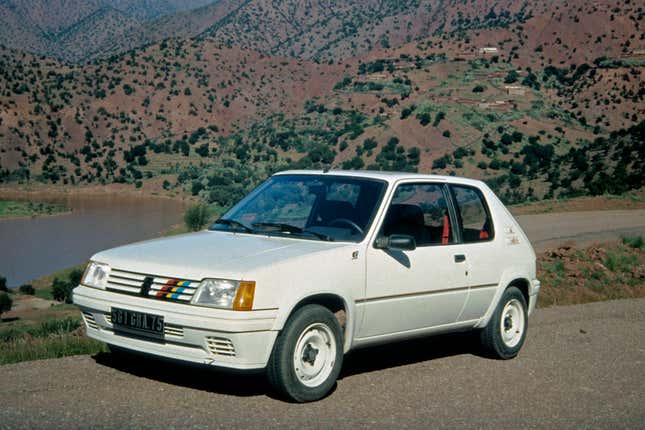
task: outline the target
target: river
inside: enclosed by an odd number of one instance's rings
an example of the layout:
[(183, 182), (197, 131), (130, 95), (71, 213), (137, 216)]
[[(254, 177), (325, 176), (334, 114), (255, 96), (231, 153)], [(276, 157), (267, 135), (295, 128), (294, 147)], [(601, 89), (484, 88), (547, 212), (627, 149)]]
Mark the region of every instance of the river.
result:
[[(10, 287), (14, 287), (44, 275), (79, 264), (87, 260), (96, 252), (108, 248), (158, 236), (166, 229), (174, 224), (181, 222), (184, 204), (175, 200), (114, 194), (84, 195), (29, 196), (29, 200), (40, 202), (62, 204), (72, 209), (72, 213), (51, 216), (5, 220), (0, 220), (0, 275), (5, 276)], [(26, 199), (10, 197), (11, 200)]]

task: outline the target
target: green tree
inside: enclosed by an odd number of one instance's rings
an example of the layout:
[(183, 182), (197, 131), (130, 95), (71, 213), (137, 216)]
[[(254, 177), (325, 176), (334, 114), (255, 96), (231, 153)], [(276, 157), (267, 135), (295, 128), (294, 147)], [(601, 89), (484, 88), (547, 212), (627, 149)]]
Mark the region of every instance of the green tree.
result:
[(509, 84), (517, 82), (519, 78), (519, 75), (517, 71), (513, 70), (510, 70), (504, 80), (504, 84), (505, 83)]
[(184, 215), (184, 221), (187, 228), (192, 231), (197, 231), (201, 229), (207, 223), (208, 219), (208, 211), (207, 206), (202, 204), (198, 204), (187, 209)]
[(6, 279), (4, 276), (0, 276), (0, 291), (7, 291)]
[(0, 292), (0, 320), (1, 318), (2, 313), (7, 312), (11, 310), (13, 302), (8, 293), (4, 292)]
[(70, 283), (64, 280), (65, 279), (55, 278), (52, 284), (52, 295), (54, 299), (60, 302), (68, 303), (72, 303), (72, 294), (71, 292), (73, 288)]
[(34, 295), (35, 294), (35, 290), (33, 286), (30, 284), (24, 284), (19, 287), (19, 291), (24, 294), (30, 295)]

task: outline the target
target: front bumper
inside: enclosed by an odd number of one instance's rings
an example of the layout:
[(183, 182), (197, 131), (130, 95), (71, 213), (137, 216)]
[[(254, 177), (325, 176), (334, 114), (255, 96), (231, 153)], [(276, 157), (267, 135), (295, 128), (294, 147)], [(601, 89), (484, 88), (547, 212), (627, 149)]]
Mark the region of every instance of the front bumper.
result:
[[(81, 310), (86, 327), (87, 335), (96, 340), (127, 349), (175, 359), (237, 369), (260, 369), (266, 366), (278, 332), (272, 329), (278, 310), (267, 310), (244, 312), (230, 311), (162, 301), (117, 293), (86, 287), (81, 285), (73, 290), (73, 301)], [(109, 312), (113, 306), (129, 310), (164, 316), (165, 334), (163, 341), (148, 340), (114, 334)]]

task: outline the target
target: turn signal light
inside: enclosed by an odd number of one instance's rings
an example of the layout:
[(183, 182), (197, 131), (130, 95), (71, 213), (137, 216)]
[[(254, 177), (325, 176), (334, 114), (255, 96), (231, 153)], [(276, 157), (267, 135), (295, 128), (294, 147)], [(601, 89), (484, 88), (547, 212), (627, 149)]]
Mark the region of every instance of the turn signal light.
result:
[(240, 281), (239, 285), (233, 304), (233, 310), (242, 311), (248, 311), (252, 310), (255, 288), (255, 281)]

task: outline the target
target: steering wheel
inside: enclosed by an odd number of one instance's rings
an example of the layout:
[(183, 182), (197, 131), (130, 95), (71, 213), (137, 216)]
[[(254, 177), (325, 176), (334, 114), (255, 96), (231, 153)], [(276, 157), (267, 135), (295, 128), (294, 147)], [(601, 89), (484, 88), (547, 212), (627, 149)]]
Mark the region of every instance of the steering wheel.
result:
[(350, 226), (351, 228), (357, 232), (362, 235), (364, 234), (364, 230), (358, 225), (354, 222), (348, 219), (344, 218), (338, 218), (333, 220), (328, 223), (329, 227), (334, 226), (334, 224), (342, 224)]

